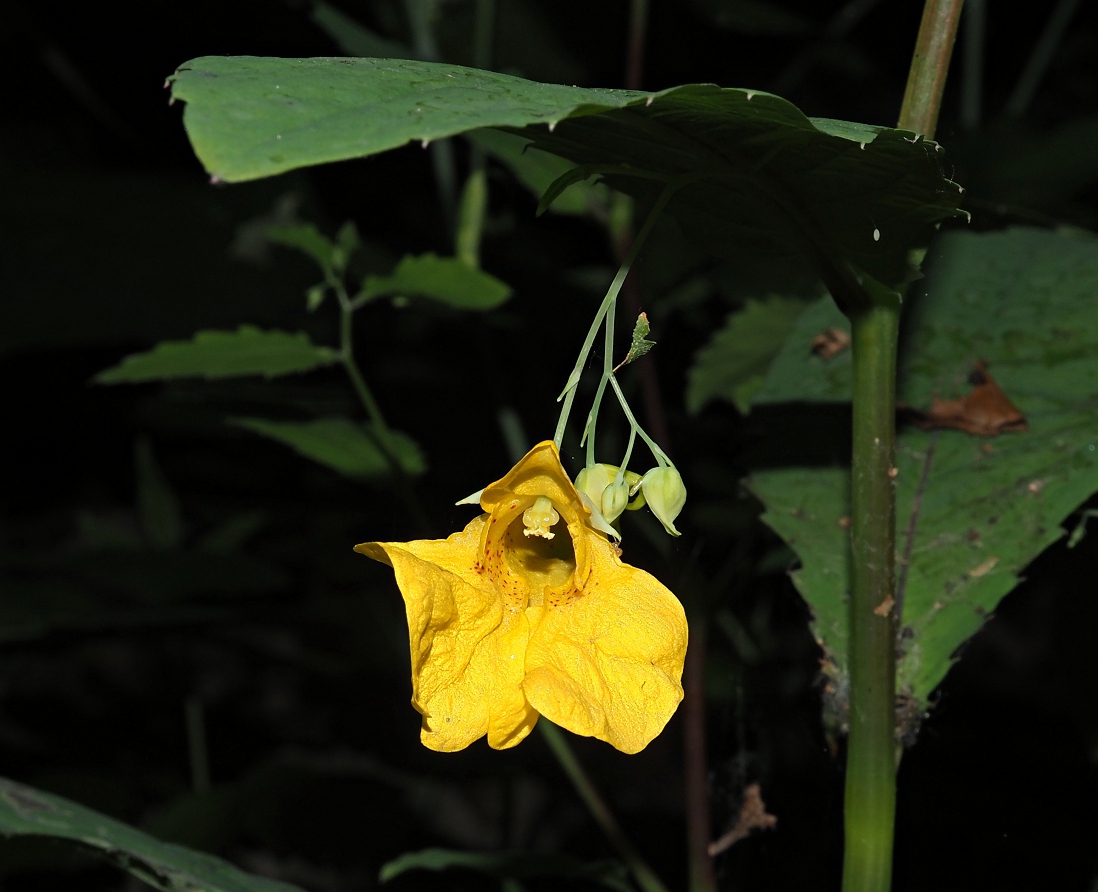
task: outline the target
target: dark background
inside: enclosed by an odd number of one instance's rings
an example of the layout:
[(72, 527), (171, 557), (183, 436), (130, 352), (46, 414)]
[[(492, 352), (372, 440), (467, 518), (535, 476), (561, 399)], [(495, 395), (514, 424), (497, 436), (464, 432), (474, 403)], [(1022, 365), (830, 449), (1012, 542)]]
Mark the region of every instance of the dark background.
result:
[[(382, 265), (409, 251), (451, 252), (426, 153), (417, 147), (250, 184), (214, 188), (194, 158), (162, 82), (183, 61), (206, 54), (339, 55), (302, 5), (277, 2), (9, 3), (0, 6), (0, 61), (6, 86), (0, 130), (0, 366), (6, 412), (0, 457), (0, 773), (317, 892), (374, 888), (381, 863), (429, 844), (472, 849), (520, 848), (595, 858), (612, 855), (537, 734), (515, 750), (432, 754), (418, 744), (418, 716), (410, 707), (403, 608), (388, 571), (350, 552), (355, 542), (422, 535), (387, 488), (352, 482), (223, 422), (235, 414), (296, 417), (358, 411), (350, 387), (334, 372), (278, 379), (109, 387), (89, 385), (93, 374), (158, 341), (245, 322), (335, 337), (331, 314), (305, 315), (303, 292), (318, 276), (306, 261), (255, 236), (281, 200), (329, 232), (352, 218)], [(722, 889), (837, 889), (841, 840), (841, 770), (819, 723), (816, 652), (804, 607), (784, 574), (791, 556), (761, 525), (737, 481), (753, 466), (781, 461), (790, 445), (841, 440), (843, 417), (776, 411), (743, 421), (729, 405), (686, 416), (681, 395), (692, 354), (751, 289), (753, 271), (698, 266), (666, 239), (641, 266), (673, 451), (691, 489), (682, 539), (651, 546), (638, 526), (627, 559), (656, 573), (710, 621), (707, 687), (713, 832), (732, 826), (745, 783), (758, 781), (779, 828), (740, 843), (716, 862)], [(900, 772), (896, 889), (1089, 889), (1095, 863), (1097, 536), (1086, 536), (1076, 548), (1052, 547), (964, 653)], [(438, 536), (461, 527), (470, 514), (452, 505), (511, 466), (497, 417), (504, 406), (517, 413), (531, 442), (552, 435), (557, 396), (614, 262), (603, 228), (585, 219), (534, 215), (535, 200), (495, 167), (483, 267), (515, 287), (513, 301), (489, 316), (378, 304), (359, 314), (360, 361), (393, 425), (423, 443), (431, 469), (416, 487)], [(981, 229), (1017, 222), (1098, 228), (1098, 14), (1083, 3), (1022, 120), (1002, 114), (1048, 12), (999, 4), (988, 11), (979, 126), (960, 127), (960, 41), (937, 135)], [(826, 36), (840, 5), (786, 0), (743, 22), (743, 3), (652, 1), (644, 89), (698, 81), (779, 91), (810, 115), (894, 124), (921, 11), (915, 2), (853, 3), (864, 15), (845, 37)], [(685, 888), (680, 716), (641, 756), (627, 757), (591, 740), (574, 741), (631, 835), (673, 889)], [(531, 0), (519, 6), (533, 25), (496, 45), (500, 66), (530, 77), (591, 86), (621, 86), (628, 4)], [(51, 843), (0, 846), (3, 890), (116, 889), (137, 881)], [(184, 526), (181, 546), (154, 548), (135, 470), (135, 455), (150, 456), (178, 500)], [(448, 60), (467, 62), (470, 4), (453, 0), (438, 36)], [(495, 889), (500, 881), (464, 873), (404, 875), (393, 889)], [(399, 40), (403, 23), (400, 4), (339, 2), (341, 9)], [(195, 790), (186, 710), (203, 717), (212, 788)], [(561, 881), (530, 881), (529, 888), (565, 888)]]

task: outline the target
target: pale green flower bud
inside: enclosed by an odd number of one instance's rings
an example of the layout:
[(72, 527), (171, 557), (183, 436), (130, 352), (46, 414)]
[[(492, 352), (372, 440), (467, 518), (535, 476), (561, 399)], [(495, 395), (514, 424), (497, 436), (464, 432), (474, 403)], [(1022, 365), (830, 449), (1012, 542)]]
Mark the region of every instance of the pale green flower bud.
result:
[(586, 496), (597, 506), (601, 506), (603, 493), (614, 479), (617, 473), (617, 468), (604, 464), (593, 464), (580, 471), (575, 480), (575, 485), (578, 491)]
[(685, 504), (687, 494), (680, 473), (674, 467), (658, 467), (647, 472), (642, 479), (641, 488), (649, 507), (668, 533), (673, 536), (681, 535), (673, 523)]
[(629, 484), (624, 478), (620, 482), (614, 479), (603, 491), (601, 501), (601, 510), (605, 519), (611, 522), (617, 519), (626, 508), (629, 500)]

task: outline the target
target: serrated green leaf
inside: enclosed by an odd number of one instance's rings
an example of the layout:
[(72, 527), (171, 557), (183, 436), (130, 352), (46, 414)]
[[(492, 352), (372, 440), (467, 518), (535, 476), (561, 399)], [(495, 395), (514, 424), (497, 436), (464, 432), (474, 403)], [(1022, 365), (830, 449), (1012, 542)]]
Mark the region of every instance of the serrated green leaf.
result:
[(419, 475), (425, 472), (426, 464), (419, 446), (407, 435), (394, 431), (384, 434), (369, 425), (356, 423), (342, 417), (331, 417), (302, 422), (279, 421), (257, 418), (232, 418), (229, 423), (281, 442), (299, 453), (348, 477), (369, 479), (389, 476), (393, 471), (385, 451), (396, 458), (406, 474)]
[(441, 258), (432, 253), (416, 256), (408, 255), (401, 260), (392, 274), (385, 276), (368, 276), (364, 282), (359, 297), (371, 299), (381, 296), (412, 296), (429, 298), (460, 309), (479, 310), (493, 309), (507, 300), (511, 293), (511, 287), (482, 270), (472, 268), (456, 258)]
[(66, 841), (92, 850), (161, 892), (302, 892), (297, 886), (247, 874), (224, 860), (179, 846), (166, 843), (121, 822), (62, 798), (5, 778), (0, 778), (0, 835), (12, 838), (42, 837)]
[(799, 401), (804, 402), (849, 402), (851, 398), (852, 376), (852, 352), (846, 349), (830, 359), (825, 359), (812, 352), (812, 340), (831, 327), (850, 334), (849, 321), (831, 299), (821, 299), (805, 308), (765, 374), (762, 384), (750, 398), (751, 405)]
[[(540, 200), (554, 182), (575, 166), (558, 156), (536, 149), (529, 138), (499, 130), (483, 129), (466, 132), (465, 138), (486, 151), (509, 168), (519, 180), (525, 186)], [(584, 181), (573, 183), (561, 192), (547, 209), (561, 214), (584, 215), (598, 209), (605, 209), (609, 199), (609, 189), (602, 183)]]
[(506, 879), (514, 879), (550, 877), (587, 880), (621, 892), (631, 892), (632, 888), (625, 867), (620, 862), (609, 860), (586, 862), (561, 854), (518, 852), (467, 852), (434, 848), (404, 854), (382, 866), (379, 877), (380, 882), (385, 883), (412, 869), (439, 871), (458, 868), (472, 870)]
[(273, 226), (267, 229), (266, 236), (269, 241), (299, 250), (313, 258), (326, 274), (332, 270), (335, 247), (331, 239), (321, 233), (314, 223), (292, 226)]
[[(926, 476), (914, 528), (902, 606), (903, 635), (897, 687), (922, 707), (945, 675), (961, 644), (976, 632), (1033, 558), (1064, 534), (1060, 523), (1098, 487), (1098, 402), (1093, 381), (1092, 361), (1098, 350), (1098, 239), (1025, 228), (993, 233), (952, 232), (943, 235), (930, 260), (925, 293), (916, 299), (906, 323), (899, 395), (909, 406), (926, 407), (935, 395), (947, 400), (969, 391), (968, 375), (979, 360), (1028, 420), (1029, 431), (982, 439), (957, 431), (900, 430), (897, 448), (897, 546), (900, 570), (921, 480)], [(797, 551), (803, 565), (793, 579), (814, 612), (814, 629), (836, 664), (840, 682), (847, 672), (845, 595), (849, 582), (849, 541), (841, 519), (849, 513), (848, 470), (795, 468), (754, 474), (750, 487), (768, 508), (762, 518)], [(831, 317), (822, 304), (803, 316), (792, 337), (797, 349), (780, 355), (769, 375), (767, 399), (779, 392), (796, 399), (794, 381), (809, 381), (819, 368), (807, 349), (807, 337)], [(838, 382), (831, 382), (822, 399), (838, 398)]]
[(650, 331), (650, 326), (646, 313), (640, 313), (636, 321), (631, 337), (631, 344), (626, 357), (621, 364), (623, 366), (633, 362), (647, 354), (657, 344), (655, 342), (646, 338)]
[(751, 397), (762, 385), (768, 368), (778, 353), (789, 341), (791, 332), (808, 305), (805, 301), (771, 295), (761, 301), (751, 300), (740, 310), (729, 315), (722, 330), (715, 335), (708, 345), (699, 351), (688, 374), (686, 400), (687, 410), (695, 414), (712, 399), (722, 398), (731, 402), (745, 415), (749, 410)]
[(93, 380), (102, 384), (131, 383), (189, 377), (219, 378), (260, 375), (268, 378), (281, 375), (304, 372), (330, 364), (338, 360), (338, 353), (330, 348), (313, 344), (307, 334), (260, 329), (244, 324), (235, 331), (200, 331), (189, 341), (163, 341), (148, 352), (128, 356), (117, 366), (99, 373)]
[(239, 181), (277, 174), (297, 167), (365, 156), (417, 141), (424, 143), (483, 127), (519, 129), (538, 147), (582, 166), (616, 167), (636, 175), (605, 175), (610, 187), (650, 200), (663, 181), (688, 175), (699, 179), (680, 189), (667, 209), (698, 243), (720, 257), (765, 256), (782, 263), (849, 263), (894, 288), (915, 276), (910, 255), (927, 246), (938, 222), (958, 212), (959, 189), (942, 175), (937, 145), (905, 131), (810, 119), (785, 100), (762, 92), (691, 84), (655, 93), (563, 87), (457, 66), (403, 60), (206, 57), (186, 62), (172, 78), (173, 97), (187, 102), (184, 121), (196, 152), (209, 172), (222, 180)]

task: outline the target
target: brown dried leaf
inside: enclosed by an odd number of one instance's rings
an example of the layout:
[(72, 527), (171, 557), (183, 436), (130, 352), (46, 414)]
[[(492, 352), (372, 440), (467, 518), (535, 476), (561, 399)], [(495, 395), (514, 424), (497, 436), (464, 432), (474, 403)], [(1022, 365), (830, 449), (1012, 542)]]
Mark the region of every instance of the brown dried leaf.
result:
[(1024, 431), (1028, 429), (1025, 417), (1013, 404), (987, 371), (985, 361), (980, 361), (969, 378), (969, 383), (973, 385), (973, 390), (967, 396), (952, 400), (942, 400), (935, 396), (928, 411), (912, 410), (913, 422), (923, 429), (955, 429), (979, 436), (995, 436), (1002, 433)]
[(759, 784), (753, 782), (745, 788), (743, 801), (736, 825), (727, 833), (709, 845), (708, 853), (712, 857), (726, 850), (740, 840), (747, 837), (755, 829), (773, 829), (777, 823), (777, 818), (766, 811)]

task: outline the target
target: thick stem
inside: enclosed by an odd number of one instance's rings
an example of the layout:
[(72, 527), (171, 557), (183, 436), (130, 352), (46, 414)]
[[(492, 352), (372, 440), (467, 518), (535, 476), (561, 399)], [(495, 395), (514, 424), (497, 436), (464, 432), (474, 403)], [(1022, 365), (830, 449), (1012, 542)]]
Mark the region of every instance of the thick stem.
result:
[(845, 802), (844, 892), (886, 892), (890, 888), (896, 792), (894, 710), (896, 635), (894, 604), (895, 534), (895, 500), (892, 474), (895, 443), (895, 375), (900, 306), (898, 294), (874, 288), (872, 305), (851, 317), (854, 376), (851, 511), (852, 584), (849, 615), (850, 707)]
[(943, 92), (962, 8), (962, 0), (926, 0), (897, 128), (913, 131), (930, 139), (936, 130)]
[[(895, 507), (894, 474), (896, 361), (901, 296), (865, 276), (860, 286), (869, 303), (851, 310), (854, 379), (853, 402), (853, 446), (851, 480), (851, 588), (849, 610), (849, 730), (844, 808), (845, 834), (843, 892), (888, 892), (891, 882), (896, 793), (895, 677), (896, 673)], [(927, 0), (897, 127), (933, 137), (962, 4), (960, 0)]]
[(538, 726), (556, 758), (590, 813), (608, 840), (628, 867), (642, 892), (667, 892), (666, 887), (625, 834), (609, 807), (582, 766), (561, 730), (543, 717), (538, 721)]

